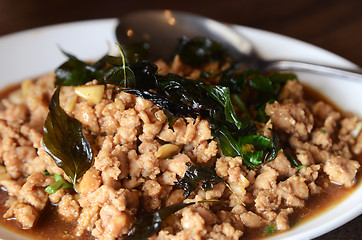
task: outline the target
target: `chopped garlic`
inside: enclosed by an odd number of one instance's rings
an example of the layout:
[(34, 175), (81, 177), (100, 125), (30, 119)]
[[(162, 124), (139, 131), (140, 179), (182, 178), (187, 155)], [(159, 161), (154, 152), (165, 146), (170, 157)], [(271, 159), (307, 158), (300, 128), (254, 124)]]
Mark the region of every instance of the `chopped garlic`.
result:
[(89, 85), (91, 86), (86, 85), (88, 86), (83, 86), (75, 87), (75, 93), (79, 96), (95, 104), (98, 104), (101, 100), (103, 96), (104, 92), (104, 85)]
[(180, 149), (177, 145), (171, 144), (165, 144), (161, 146), (156, 153), (156, 157), (159, 158), (166, 158), (171, 157), (178, 153)]

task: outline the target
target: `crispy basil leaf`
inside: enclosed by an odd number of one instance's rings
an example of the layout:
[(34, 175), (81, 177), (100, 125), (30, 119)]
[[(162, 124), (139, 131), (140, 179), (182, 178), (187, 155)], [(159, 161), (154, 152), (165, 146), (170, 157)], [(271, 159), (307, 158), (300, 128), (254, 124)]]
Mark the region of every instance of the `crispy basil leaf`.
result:
[(133, 72), (129, 67), (125, 66), (126, 67), (120, 66), (119, 67), (113, 68), (111, 72), (106, 76), (106, 83), (109, 84), (126, 88), (133, 88), (137, 85), (136, 84), (135, 76)]
[(189, 163), (187, 163), (188, 168), (185, 173), (185, 175), (175, 184), (182, 186), (182, 187), (184, 191), (184, 197), (187, 198), (190, 194), (190, 193), (198, 188), (200, 183), (201, 183), (201, 187), (206, 191), (208, 190), (212, 190), (215, 183), (216, 184), (222, 182), (224, 182), (223, 178), (217, 175), (215, 169), (211, 168), (204, 167), (200, 165), (192, 165)]
[(146, 100), (151, 100), (154, 104), (162, 109), (167, 109), (168, 112), (174, 116), (179, 117), (188, 117), (197, 118), (198, 114), (198, 112), (196, 111), (191, 107), (187, 105), (177, 103), (172, 101), (165, 97), (153, 92), (134, 89), (118, 89), (121, 91), (129, 93), (142, 98)]
[(189, 203), (180, 203), (164, 207), (152, 214), (145, 214), (134, 224), (129, 232), (126, 237), (120, 238), (123, 240), (142, 240), (146, 239), (161, 230), (162, 222), (168, 217), (180, 210), (190, 205), (195, 204), (195, 202), (191, 202)]
[(221, 44), (208, 38), (204, 37), (198, 37), (190, 38), (185, 36), (180, 39), (178, 46), (177, 52), (183, 62), (196, 67), (208, 62), (215, 61), (221, 61), (225, 58), (226, 54), (225, 50), (223, 49)]
[(66, 175), (71, 179), (73, 184), (90, 168), (93, 158), (93, 151), (91, 146), (83, 134), (81, 123), (76, 119), (69, 117), (59, 104), (59, 97), (60, 87), (58, 87), (53, 95), (49, 105), (49, 112), (44, 124), (43, 148), (53, 159), (57, 166), (63, 169)]
[(283, 152), (285, 156), (289, 161), (291, 163), (292, 167), (299, 169), (303, 168), (304, 166), (299, 164), (292, 155), (285, 151), (283, 151)]

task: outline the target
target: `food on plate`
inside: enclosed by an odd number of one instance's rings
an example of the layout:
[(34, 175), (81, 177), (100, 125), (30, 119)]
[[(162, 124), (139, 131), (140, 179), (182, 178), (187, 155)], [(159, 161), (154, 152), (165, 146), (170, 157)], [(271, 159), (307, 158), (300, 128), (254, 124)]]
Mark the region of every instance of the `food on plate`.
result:
[(266, 236), (287, 230), (307, 212), (314, 211), (331, 200), (331, 194), (340, 195), (356, 184), (362, 149), (362, 122), (358, 116), (339, 111), (330, 103), (301, 84), (295, 75), (275, 72), (263, 74), (229, 58), (220, 44), (203, 37), (189, 38), (183, 37), (171, 63), (162, 60), (152, 63), (144, 59), (143, 45), (119, 51), (121, 56), (105, 56), (93, 63), (87, 63), (66, 52), (68, 59), (52, 73), (33, 80), (26, 80), (17, 88), (5, 94), (1, 100), (0, 123), (1, 149), (0, 153), (3, 223), (13, 223), (39, 238), (87, 239), (244, 239)]

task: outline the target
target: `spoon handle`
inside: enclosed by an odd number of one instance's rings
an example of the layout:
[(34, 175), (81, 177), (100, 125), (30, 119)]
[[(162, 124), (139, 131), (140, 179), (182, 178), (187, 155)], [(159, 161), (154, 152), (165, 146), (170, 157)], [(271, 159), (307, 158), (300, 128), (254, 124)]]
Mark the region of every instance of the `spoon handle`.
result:
[(272, 60), (263, 62), (263, 71), (284, 70), (288, 70), (306, 72), (319, 74), (333, 76), (331, 77), (336, 77), (350, 80), (362, 82), (362, 69), (360, 68), (349, 69), (345, 68), (340, 68), (323, 65), (308, 63), (299, 61), (287, 60)]

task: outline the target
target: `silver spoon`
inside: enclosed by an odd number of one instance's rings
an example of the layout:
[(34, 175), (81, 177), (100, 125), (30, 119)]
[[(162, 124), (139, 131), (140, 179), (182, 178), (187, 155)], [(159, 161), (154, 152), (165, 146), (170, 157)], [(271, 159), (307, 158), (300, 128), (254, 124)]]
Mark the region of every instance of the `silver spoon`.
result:
[(362, 68), (350, 69), (346, 69), (291, 60), (263, 60), (257, 53), (253, 45), (249, 40), (232, 29), (225, 24), (211, 19), (190, 13), (166, 10), (147, 10), (145, 11), (133, 12), (120, 18), (116, 31), (117, 39), (122, 46), (126, 46), (138, 42), (147, 41), (151, 44), (149, 55), (151, 60), (163, 59), (169, 60), (173, 52), (180, 37), (185, 36), (191, 37), (198, 36), (208, 37), (221, 43), (229, 52), (234, 59), (246, 62), (251, 68), (255, 68), (263, 72), (278, 70), (301, 71), (333, 76), (358, 81), (362, 81)]

